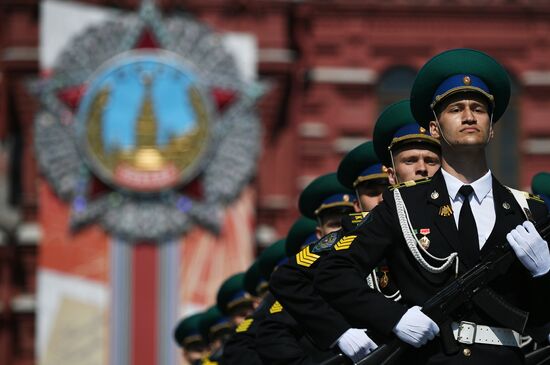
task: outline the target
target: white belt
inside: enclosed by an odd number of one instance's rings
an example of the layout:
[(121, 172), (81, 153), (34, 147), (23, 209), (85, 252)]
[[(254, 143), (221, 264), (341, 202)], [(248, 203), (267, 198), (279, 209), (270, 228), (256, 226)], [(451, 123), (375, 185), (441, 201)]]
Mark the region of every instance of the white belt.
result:
[(517, 332), (511, 329), (480, 325), (471, 322), (463, 321), (459, 323), (452, 322), (453, 335), (458, 342), (465, 344), (471, 344), (475, 343), (495, 345), (518, 347), (522, 347), (522, 336)]

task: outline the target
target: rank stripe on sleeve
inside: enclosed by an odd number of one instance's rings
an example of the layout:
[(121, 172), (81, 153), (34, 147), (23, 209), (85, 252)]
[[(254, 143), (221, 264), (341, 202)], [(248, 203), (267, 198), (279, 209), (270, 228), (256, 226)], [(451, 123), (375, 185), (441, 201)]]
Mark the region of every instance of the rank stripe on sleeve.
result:
[(296, 255), (296, 260), (297, 264), (306, 267), (310, 267), (320, 256), (316, 254), (310, 252), (309, 246), (306, 246), (305, 248)]
[(341, 238), (335, 246), (334, 245), (335, 250), (343, 250), (348, 249), (357, 236), (356, 235), (353, 235), (349, 236), (345, 236)]
[(252, 318), (249, 318), (240, 323), (238, 327), (236, 328), (235, 332), (239, 333), (242, 332), (246, 332), (252, 324), (253, 320)]
[(274, 314), (282, 311), (283, 309), (282, 305), (277, 301), (275, 301), (275, 302), (270, 308), (269, 312), (272, 314)]

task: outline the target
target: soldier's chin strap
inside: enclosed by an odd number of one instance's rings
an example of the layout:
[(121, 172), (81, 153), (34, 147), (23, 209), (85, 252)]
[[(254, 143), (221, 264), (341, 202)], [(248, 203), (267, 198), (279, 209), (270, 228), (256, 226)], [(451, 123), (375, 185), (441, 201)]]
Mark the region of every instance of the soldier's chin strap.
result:
[(322, 228), (323, 225), (320, 215), (316, 215), (316, 219), (318, 227)]
[(451, 149), (453, 149), (453, 147), (449, 142), (446, 137), (440, 124), (437, 116), (435, 112), (436, 111), (432, 109), (432, 112), (434, 116), (434, 119), (438, 127), (440, 133), (443, 139), (448, 146), (450, 146)]
[(396, 169), (392, 150), (390, 148), (389, 150), (391, 162), (393, 169), (393, 173), (395, 180), (395, 184), (400, 184), (400, 182), (396, 172)]
[(363, 206), (361, 201), (359, 192), (358, 191), (356, 187), (355, 191), (356, 197), (359, 207), (362, 213), (363, 212), (365, 211), (365, 210)]

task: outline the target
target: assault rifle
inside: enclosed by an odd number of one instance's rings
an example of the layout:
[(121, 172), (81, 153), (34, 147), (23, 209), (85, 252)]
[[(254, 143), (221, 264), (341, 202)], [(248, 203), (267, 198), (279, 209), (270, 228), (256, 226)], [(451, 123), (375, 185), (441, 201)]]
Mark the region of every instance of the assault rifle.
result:
[[(459, 348), (454, 338), (451, 326), (453, 313), (464, 304), (472, 302), (504, 327), (510, 328), (520, 333), (524, 332), (528, 317), (528, 313), (510, 305), (487, 285), (492, 281), (506, 273), (517, 257), (510, 246), (506, 243), (498, 246), (481, 262), (453, 281), (425, 303), (422, 308), (423, 312), (439, 325), (440, 335), (445, 353), (450, 354), (458, 352)], [(411, 346), (395, 338), (389, 342), (380, 346), (374, 351), (356, 364), (358, 365), (392, 365)], [(548, 242), (550, 235), (550, 215), (541, 222), (535, 225), (540, 235)], [(335, 357), (322, 364), (343, 364), (343, 355)]]

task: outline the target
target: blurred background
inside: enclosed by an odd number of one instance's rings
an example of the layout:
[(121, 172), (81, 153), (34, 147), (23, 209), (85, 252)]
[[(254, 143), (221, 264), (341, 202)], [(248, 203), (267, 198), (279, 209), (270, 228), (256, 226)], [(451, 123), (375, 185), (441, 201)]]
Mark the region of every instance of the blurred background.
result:
[[(199, 225), (182, 228), (177, 236), (129, 244), (107, 225), (94, 220), (81, 229), (70, 229), (72, 202), (42, 173), (37, 160), (49, 152), (47, 142), (35, 140), (37, 115), (44, 107), (47, 82), (65, 73), (59, 54), (75, 48), (75, 59), (92, 57), (96, 48), (114, 47), (122, 41), (113, 33), (111, 41), (86, 40), (86, 28), (126, 14), (138, 14), (142, 2), (138, 0), (41, 1), (37, 0), (0, 0), (0, 364), (176, 364), (181, 362), (170, 334), (178, 318), (212, 304), (219, 284), (230, 274), (246, 269), (261, 250), (284, 235), (298, 215), (296, 198), (306, 184), (320, 174), (334, 171), (344, 154), (372, 136), (372, 128), (379, 112), (388, 104), (407, 97), (417, 70), (433, 55), (450, 48), (468, 47), (485, 51), (500, 61), (509, 72), (513, 84), (511, 104), (497, 125), (489, 156), (492, 171), (507, 185), (529, 191), (531, 177), (540, 171), (550, 171), (550, 1), (541, 0), (384, 0), (157, 0), (154, 4), (162, 17), (190, 17), (224, 39), (223, 46), (235, 60), (240, 78), (250, 85), (264, 83), (266, 92), (256, 101), (259, 153), (251, 157), (255, 165), (236, 197), (224, 203), (217, 234)], [(88, 69), (82, 79), (88, 78), (96, 70)], [(152, 45), (142, 40), (141, 48)]]

